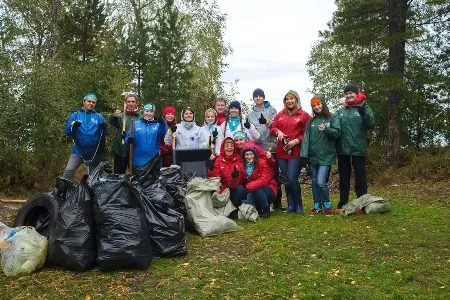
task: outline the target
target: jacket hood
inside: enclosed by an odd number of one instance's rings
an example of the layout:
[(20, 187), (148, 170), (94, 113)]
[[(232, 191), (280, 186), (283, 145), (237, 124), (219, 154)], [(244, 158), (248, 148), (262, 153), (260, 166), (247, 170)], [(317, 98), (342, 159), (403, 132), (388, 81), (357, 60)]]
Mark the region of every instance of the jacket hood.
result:
[(245, 162), (245, 152), (250, 151), (252, 151), (254, 154), (255, 158), (255, 162), (257, 161), (259, 157), (259, 153), (257, 149), (250, 144), (245, 144), (243, 148), (241, 153), (242, 157), (242, 161)]
[[(324, 96), (320, 94), (316, 94), (311, 98), (316, 98), (320, 99), (321, 102), (323, 107), (327, 109), (329, 109), (327, 103), (327, 102)], [(312, 105), (311, 106), (312, 108)]]
[(225, 138), (222, 142), (222, 143), (220, 147), (220, 156), (221, 154), (224, 158), (225, 156), (224, 148), (225, 144), (226, 141), (230, 141), (233, 142), (234, 149), (233, 154), (235, 154), (236, 150), (236, 146), (235, 146), (233, 138), (229, 137)]
[(301, 103), (299, 95), (295, 90), (290, 90), (284, 95), (283, 100), (284, 108), (286, 108), (285, 101), (287, 95), (289, 94), (293, 94), (297, 99), (297, 108), (300, 109), (301, 107)]

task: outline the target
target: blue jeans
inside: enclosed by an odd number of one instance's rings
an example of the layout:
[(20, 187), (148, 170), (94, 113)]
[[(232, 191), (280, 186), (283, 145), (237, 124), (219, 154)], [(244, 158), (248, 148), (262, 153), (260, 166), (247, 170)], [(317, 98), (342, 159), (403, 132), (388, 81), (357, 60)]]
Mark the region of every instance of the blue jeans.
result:
[(285, 186), (288, 205), (287, 211), (290, 212), (294, 211), (299, 212), (303, 212), (303, 207), (301, 195), (301, 189), (299, 181), (300, 169), (300, 157), (289, 159), (277, 159), (280, 167), (280, 179), (288, 184)]
[(312, 170), (312, 189), (314, 204), (314, 208), (319, 209), (327, 208), (331, 208), (331, 203), (329, 197), (329, 189), (328, 185), (331, 166), (329, 165), (315, 165), (311, 166)]
[(244, 200), (246, 200), (247, 196), (247, 189), (242, 185), (240, 185), (235, 188), (230, 188), (230, 199), (233, 205), (237, 208), (241, 205)]
[(265, 186), (253, 192), (249, 192), (247, 195), (247, 199), (245, 203), (253, 205), (257, 208), (258, 212), (269, 212), (269, 204), (273, 202), (275, 200), (275, 196), (271, 188)]

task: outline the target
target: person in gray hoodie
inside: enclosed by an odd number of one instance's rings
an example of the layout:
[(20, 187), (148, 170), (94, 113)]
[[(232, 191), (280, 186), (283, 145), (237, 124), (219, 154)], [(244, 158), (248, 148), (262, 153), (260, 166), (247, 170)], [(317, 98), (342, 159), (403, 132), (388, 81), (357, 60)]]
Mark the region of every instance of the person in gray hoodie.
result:
[(255, 143), (259, 146), (266, 152), (271, 150), (271, 148), (274, 144), (276, 142), (275, 137), (271, 136), (270, 135), (269, 127), (277, 113), (276, 109), (267, 101), (265, 99), (265, 94), (263, 90), (258, 88), (253, 91), (253, 99), (255, 104), (252, 108), (248, 115), (249, 122), (254, 125), (256, 129), (260, 134), (260, 139)]
[[(260, 88), (256, 88), (253, 92), (254, 105), (248, 115), (249, 122), (253, 124), (258, 132), (260, 133), (260, 139), (255, 143), (260, 147), (266, 152), (272, 152), (272, 155), (277, 156), (275, 155), (276, 143), (276, 138), (270, 135), (270, 131), (269, 127), (277, 113), (276, 109), (272, 107), (269, 101), (265, 100), (265, 95), (264, 91)], [(278, 191), (277, 196), (273, 204), (274, 208), (278, 209), (282, 209), (281, 199), (282, 197), (281, 185), (278, 184)], [(276, 159), (276, 162), (273, 170), (274, 172), (274, 178), (278, 183), (279, 176), (279, 166)]]

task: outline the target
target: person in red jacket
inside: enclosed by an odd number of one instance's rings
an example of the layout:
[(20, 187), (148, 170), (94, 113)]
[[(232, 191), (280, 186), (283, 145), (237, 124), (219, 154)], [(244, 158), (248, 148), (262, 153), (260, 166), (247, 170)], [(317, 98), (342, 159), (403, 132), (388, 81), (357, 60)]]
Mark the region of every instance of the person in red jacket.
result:
[(260, 157), (258, 150), (250, 145), (244, 147), (242, 152), (243, 168), (244, 176), (243, 180), (245, 188), (248, 192), (245, 203), (253, 205), (257, 208), (260, 218), (267, 218), (270, 214), (270, 210), (269, 206), (275, 199), (277, 192), (277, 184), (273, 178), (273, 167), (270, 167), (264, 157)]
[(230, 137), (224, 139), (221, 145), (219, 156), (216, 158), (213, 169), (208, 171), (208, 177), (220, 177), (221, 181), (221, 185), (218, 192), (221, 193), (228, 187), (230, 191), (230, 199), (235, 207), (239, 207), (246, 198), (247, 192), (242, 183), (244, 174), (241, 167), (242, 163), (240, 156), (236, 154), (234, 140)]
[(240, 156), (242, 156), (242, 151), (244, 147), (252, 147), (256, 149), (258, 151), (259, 157), (263, 157), (267, 160), (266, 161), (270, 167), (274, 167), (275, 163), (275, 161), (270, 151), (266, 152), (259, 146), (254, 142), (248, 139), (248, 137), (246, 133), (242, 131), (237, 131), (233, 134), (233, 138), (235, 143), (236, 150), (235, 148), (236, 153)]
[[(164, 138), (162, 138), (159, 142), (162, 159), (162, 166), (164, 167), (168, 167), (172, 164), (173, 160), (172, 145), (166, 145), (164, 142)], [(167, 128), (173, 128), (177, 124), (175, 116), (176, 112), (175, 107), (171, 106), (166, 106), (163, 110), (162, 115), (164, 119), (165, 119), (167, 124)]]
[(284, 109), (276, 115), (270, 127), (271, 134), (277, 137), (277, 144), (276, 155), (279, 165), (281, 173), (280, 175), (281, 179), (287, 181), (286, 190), (288, 206), (285, 212), (303, 213), (303, 206), (300, 185), (298, 179), (301, 170), (300, 157), (300, 151), (301, 145), (307, 122), (312, 118), (309, 114), (301, 109), (299, 94), (295, 91), (291, 90), (283, 97)]

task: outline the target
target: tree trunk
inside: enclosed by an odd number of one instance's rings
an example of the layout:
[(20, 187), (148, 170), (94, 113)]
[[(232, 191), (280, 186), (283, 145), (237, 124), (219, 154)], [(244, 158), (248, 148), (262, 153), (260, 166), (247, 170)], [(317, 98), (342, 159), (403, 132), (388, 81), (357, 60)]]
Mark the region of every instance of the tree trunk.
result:
[(387, 156), (388, 162), (392, 165), (397, 165), (400, 146), (400, 134), (399, 107), (402, 96), (405, 64), (406, 25), (407, 12), (409, 8), (407, 0), (387, 0), (389, 8), (389, 32), (388, 37), (389, 43), (388, 72), (391, 83), (389, 89), (387, 105), (388, 105), (388, 143)]

